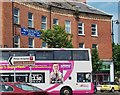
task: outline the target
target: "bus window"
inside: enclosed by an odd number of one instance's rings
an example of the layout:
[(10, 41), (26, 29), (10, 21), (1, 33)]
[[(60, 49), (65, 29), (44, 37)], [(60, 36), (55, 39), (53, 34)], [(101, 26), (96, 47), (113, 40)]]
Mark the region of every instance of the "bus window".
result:
[(73, 53), (73, 60), (88, 61), (89, 61), (89, 55), (87, 50), (82, 51), (84, 50), (81, 50), (77, 51), (79, 50), (74, 50)]
[(29, 82), (28, 76), (29, 78), (29, 73), (16, 73), (16, 81), (19, 82)]
[(29, 51), (29, 56), (35, 56), (35, 51)]
[(3, 60), (8, 60), (9, 56), (9, 51), (0, 51), (0, 58), (1, 62)]
[(52, 60), (53, 58), (53, 52), (51, 51), (36, 51), (36, 60)]
[(11, 51), (10, 54), (12, 56), (28, 56), (28, 52), (26, 51)]
[(7, 74), (6, 72), (5, 74), (1, 74), (2, 78), (5, 82), (14, 82), (14, 76), (11, 75), (11, 73)]
[(90, 82), (91, 76), (89, 73), (77, 73), (77, 82)]
[(71, 60), (72, 59), (71, 55), (71, 51), (69, 49), (68, 51), (64, 50), (59, 50), (61, 51), (57, 50), (55, 51), (54, 52), (54, 59), (57, 60)]

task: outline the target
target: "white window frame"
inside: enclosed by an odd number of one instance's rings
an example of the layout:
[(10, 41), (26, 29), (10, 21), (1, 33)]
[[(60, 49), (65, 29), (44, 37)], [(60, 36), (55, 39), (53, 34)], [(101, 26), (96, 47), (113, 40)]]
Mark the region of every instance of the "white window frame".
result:
[[(97, 24), (93, 23), (94, 24), (91, 24), (91, 29), (92, 36), (98, 36), (97, 29)], [(94, 26), (96, 27), (92, 27), (92, 25), (96, 25)], [(94, 30), (96, 31), (93, 31)], [(94, 34), (93, 35), (93, 33), (94, 33)]]
[[(54, 18), (53, 21), (53, 25), (59, 25), (59, 22), (57, 18)], [(54, 21), (55, 19), (56, 23), (54, 23)]]
[[(41, 28), (42, 30), (46, 30), (47, 28), (47, 16), (42, 16), (41, 18)], [(46, 18), (45, 21), (46, 22), (42, 21), (42, 17), (45, 17)], [(46, 26), (45, 29), (42, 27), (43, 24)]]
[[(34, 28), (32, 27), (34, 27), (33, 14), (34, 13), (28, 12), (28, 27)], [(29, 18), (29, 14), (32, 15), (32, 18)], [(32, 24), (29, 24), (30, 23)]]
[[(71, 21), (69, 20), (65, 20), (65, 31), (70, 34), (71, 34)], [(68, 25), (68, 23), (69, 23), (69, 24)], [(69, 31), (68, 32), (68, 30), (69, 30)]]
[[(14, 21), (13, 23), (16, 24), (20, 24), (20, 12), (18, 8), (14, 8)], [(15, 10), (17, 10), (17, 15), (15, 14)], [(16, 21), (15, 18), (17, 19), (17, 22), (14, 22)]]
[[(20, 36), (18, 36), (16, 35), (14, 38), (14, 47), (16, 48), (20, 48)], [(16, 37), (18, 37), (17, 40), (17, 44), (16, 41), (15, 43)], [(15, 47), (15, 45), (17, 46), (19, 47)]]
[[(29, 36), (28, 40), (28, 44), (29, 48), (34, 48), (34, 38), (31, 38)], [(32, 39), (32, 45), (30, 45), (29, 41), (31, 40), (29, 39)]]
[[(82, 22), (78, 22), (78, 31), (78, 35), (85, 35), (84, 32), (84, 23)], [(80, 30), (82, 33), (79, 33)], [(80, 23), (81, 25), (80, 27), (79, 25)], [(82, 29), (79, 29), (80, 28)]]
[[(79, 43), (79, 48), (85, 48), (85, 44), (83, 43)], [(80, 44), (82, 44), (82, 47), (80, 47)]]
[[(98, 49), (98, 45), (96, 44), (92, 44), (92, 49)], [(96, 45), (96, 48), (93, 48), (93, 45)]]

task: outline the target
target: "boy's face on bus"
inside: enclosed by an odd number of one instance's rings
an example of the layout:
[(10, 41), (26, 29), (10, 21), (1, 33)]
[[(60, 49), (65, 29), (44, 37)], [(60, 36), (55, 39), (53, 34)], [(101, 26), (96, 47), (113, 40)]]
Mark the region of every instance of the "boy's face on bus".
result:
[(58, 64), (54, 64), (53, 67), (54, 70), (58, 70), (59, 68)]

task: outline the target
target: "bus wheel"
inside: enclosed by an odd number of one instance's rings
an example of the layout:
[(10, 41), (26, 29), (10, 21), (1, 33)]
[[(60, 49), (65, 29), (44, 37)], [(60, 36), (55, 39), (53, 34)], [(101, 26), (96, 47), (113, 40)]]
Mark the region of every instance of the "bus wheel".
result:
[(72, 95), (72, 89), (69, 87), (63, 87), (60, 91), (60, 95)]

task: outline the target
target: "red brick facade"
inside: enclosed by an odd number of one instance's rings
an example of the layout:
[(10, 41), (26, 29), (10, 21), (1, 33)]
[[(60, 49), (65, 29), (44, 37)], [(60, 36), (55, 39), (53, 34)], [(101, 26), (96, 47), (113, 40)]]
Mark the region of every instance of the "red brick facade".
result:
[[(20, 47), (23, 48), (27, 48), (28, 46), (28, 37), (26, 36), (22, 36), (20, 33), (20, 28), (23, 27), (28, 28), (28, 12), (29, 12), (33, 13), (34, 17), (34, 29), (36, 30), (40, 30), (41, 28), (41, 16), (47, 16), (47, 29), (49, 29), (53, 22), (53, 18), (57, 18), (59, 21), (59, 25), (63, 26), (64, 27), (65, 20), (70, 20), (71, 22), (71, 32), (73, 35), (73, 44), (74, 48), (78, 48), (79, 47), (79, 43), (83, 43), (85, 44), (85, 48), (92, 48), (92, 44), (97, 44), (98, 46), (99, 55), (101, 59), (112, 59), (112, 46), (111, 41), (112, 43), (111, 34), (111, 17), (107, 16), (91, 14), (87, 13), (80, 13), (79, 20), (76, 20), (74, 15), (73, 15), (71, 11), (62, 9), (62, 12), (61, 9), (52, 10), (50, 15), (50, 11), (49, 10), (45, 8), (41, 8), (33, 5), (26, 5), (22, 3), (13, 3), (13, 6), (12, 3), (3, 3), (5, 2), (1, 3), (0, 4), (2, 4), (2, 21), (0, 23), (0, 27), (2, 31), (1, 35), (0, 33), (0, 38), (2, 42), (1, 45), (2, 47), (7, 46), (8, 48), (12, 48), (13, 46), (13, 37), (16, 35), (20, 35)], [(12, 14), (12, 8), (14, 7), (19, 8), (20, 12), (20, 24), (18, 25), (14, 25), (13, 27)], [(78, 26), (77, 28), (78, 21), (83, 22), (84, 22), (84, 29), (85, 35), (82, 36), (78, 35)], [(91, 36), (91, 24), (96, 22), (98, 31), (98, 36), (94, 37), (95, 36)], [(35, 48), (40, 48), (42, 43), (42, 41), (38, 38), (34, 38), (35, 40)], [(51, 16), (51, 20), (50, 19)], [(14, 31), (13, 29), (14, 27)], [(51, 25), (50, 23), (51, 22)]]

